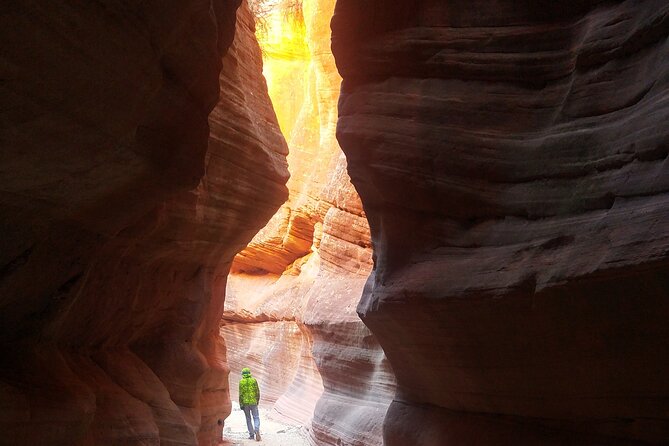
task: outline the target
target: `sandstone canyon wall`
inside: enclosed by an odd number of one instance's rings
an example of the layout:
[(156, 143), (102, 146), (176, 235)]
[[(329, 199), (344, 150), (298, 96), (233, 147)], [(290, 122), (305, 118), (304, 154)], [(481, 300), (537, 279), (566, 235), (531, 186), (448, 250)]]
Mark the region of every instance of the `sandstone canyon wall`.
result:
[(241, 9), (234, 42), (238, 1), (182, 0), (154, 2), (11, 2), (0, 7), (1, 63), (0, 251), (0, 445), (211, 445), (221, 437), (218, 422), (230, 413), (225, 346), (218, 334), (227, 274), (233, 257), (286, 199), (286, 148), (260, 75), (261, 61), (248, 9)]
[(669, 324), (669, 165), (669, 4), (665, 1), (491, 1), (427, 0), (398, 2), (338, 0), (333, 21), (333, 49), (343, 82), (339, 108), (338, 139), (348, 159), (350, 176), (363, 200), (375, 250), (375, 265), (357, 310), (383, 346), (396, 374), (399, 389), (384, 423), (386, 445), (666, 444), (669, 434)]
[(385, 356), (373, 336), (360, 320), (355, 310), (371, 267), (372, 252), (368, 225), (358, 196), (347, 177), (345, 159), (335, 139), (338, 97), (340, 81), (330, 49), (330, 22), (334, 8), (334, 0), (304, 0), (300, 18), (280, 13), (268, 20), (268, 28), (259, 34), (265, 62), (264, 71), (279, 121), (288, 139), (291, 177), (288, 183), (289, 200), (270, 222), (236, 258), (229, 278), (225, 312), (221, 330), (229, 349), (232, 400), (237, 397), (235, 385), (242, 367), (249, 366), (260, 381), (264, 394), (262, 404), (271, 405), (278, 414), (308, 426), (312, 445), (381, 445), (381, 423), (394, 392), (394, 377)]

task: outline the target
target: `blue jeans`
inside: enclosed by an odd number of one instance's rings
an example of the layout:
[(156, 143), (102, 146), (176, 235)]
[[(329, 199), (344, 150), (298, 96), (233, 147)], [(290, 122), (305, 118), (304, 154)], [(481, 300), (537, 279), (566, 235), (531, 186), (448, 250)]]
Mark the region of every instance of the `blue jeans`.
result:
[[(243, 407), (246, 418), (247, 426), (250, 436), (254, 435), (255, 431), (259, 431), (260, 421), (258, 409), (258, 405), (247, 405)], [(255, 425), (255, 430), (251, 420), (251, 415), (253, 415), (253, 421)]]

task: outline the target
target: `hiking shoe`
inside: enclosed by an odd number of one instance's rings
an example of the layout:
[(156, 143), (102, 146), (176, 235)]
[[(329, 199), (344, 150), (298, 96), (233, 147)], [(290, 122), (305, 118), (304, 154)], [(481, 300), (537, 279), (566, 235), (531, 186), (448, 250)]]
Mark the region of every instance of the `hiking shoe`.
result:
[(261, 441), (261, 437), (259, 431), (256, 431), (255, 436), (255, 440), (257, 441)]
[(255, 438), (254, 434), (250, 434), (249, 439), (253, 440)]

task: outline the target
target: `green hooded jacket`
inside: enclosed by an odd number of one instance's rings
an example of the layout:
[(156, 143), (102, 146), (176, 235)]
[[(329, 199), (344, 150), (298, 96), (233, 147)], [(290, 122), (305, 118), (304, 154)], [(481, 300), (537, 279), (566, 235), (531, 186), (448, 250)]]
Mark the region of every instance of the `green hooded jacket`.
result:
[(257, 405), (260, 400), (260, 390), (256, 379), (251, 376), (250, 368), (244, 368), (242, 371), (242, 378), (239, 383), (239, 400), (240, 408), (249, 405)]

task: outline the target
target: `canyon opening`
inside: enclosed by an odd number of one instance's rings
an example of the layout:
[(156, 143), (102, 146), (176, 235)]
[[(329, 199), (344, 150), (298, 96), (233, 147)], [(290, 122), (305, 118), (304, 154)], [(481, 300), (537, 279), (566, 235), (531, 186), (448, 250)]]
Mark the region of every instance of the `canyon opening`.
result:
[[(243, 414), (239, 411), (237, 382), (244, 367), (250, 368), (262, 387), (261, 408), (271, 409), (270, 416), (307, 434), (312, 444), (380, 445), (383, 418), (394, 394), (394, 376), (379, 344), (357, 315), (356, 308), (366, 280), (372, 269), (372, 252), (369, 228), (360, 200), (346, 172), (346, 159), (336, 140), (337, 104), (341, 80), (330, 47), (330, 22), (334, 9), (335, 0), (263, 0), (249, 3), (259, 47), (252, 46), (254, 59), (262, 58), (268, 92), (256, 91), (255, 96), (268, 95), (266, 101), (276, 115), (271, 129), (279, 128), (285, 140), (275, 143), (280, 147), (287, 146), (287, 159), (290, 178), (287, 183), (288, 198), (266, 225), (234, 259), (228, 278), (221, 332), (227, 347), (227, 361), (231, 370), (230, 393), (234, 408), (225, 437), (230, 441), (249, 438)], [(279, 425), (264, 430), (263, 441), (298, 445), (295, 440), (275, 438), (271, 429), (291, 432), (290, 427)], [(232, 48), (250, 45), (242, 40), (251, 38), (249, 23), (246, 35), (238, 34)], [(251, 63), (245, 76), (257, 76), (257, 65)], [(249, 19), (240, 10), (237, 22)]]
[(248, 443), (245, 419), (236, 406), (240, 369), (249, 366), (261, 385), (262, 431), (264, 444), (353, 446), (666, 445), (669, 438), (669, 124), (669, 4), (664, 0), (613, 1), (415, 0), (294, 0), (8, 1), (0, 19), (0, 445), (114, 446), (119, 445), (215, 446)]

